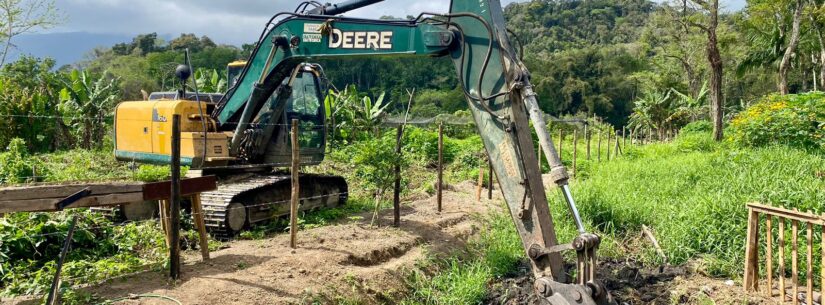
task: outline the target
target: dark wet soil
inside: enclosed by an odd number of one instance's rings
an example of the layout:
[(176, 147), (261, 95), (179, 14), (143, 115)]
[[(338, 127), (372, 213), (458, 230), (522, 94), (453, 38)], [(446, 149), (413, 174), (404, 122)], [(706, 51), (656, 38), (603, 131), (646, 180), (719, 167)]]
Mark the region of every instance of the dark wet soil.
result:
[[(619, 304), (671, 304), (671, 297), (669, 288), (672, 281), (678, 277), (686, 275), (686, 270), (680, 267), (660, 266), (644, 266), (638, 262), (611, 259), (601, 261), (597, 275), (597, 279), (605, 285)], [(529, 267), (524, 264), (513, 276), (504, 278), (492, 284), (488, 295), (483, 304), (538, 304), (538, 299), (533, 291), (533, 278), (529, 271)], [(573, 269), (572, 265), (568, 268)]]

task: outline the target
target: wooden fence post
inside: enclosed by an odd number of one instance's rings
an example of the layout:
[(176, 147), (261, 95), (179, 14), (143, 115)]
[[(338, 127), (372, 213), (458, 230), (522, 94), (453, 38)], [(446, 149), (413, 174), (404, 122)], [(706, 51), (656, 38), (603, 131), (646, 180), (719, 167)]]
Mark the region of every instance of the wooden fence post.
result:
[(793, 295), (792, 293), (793, 304), (796, 305), (798, 304), (798, 248), (798, 220), (792, 220), (792, 281), (793, 289), (792, 287)]
[(290, 247), (294, 250), (297, 246), (297, 219), (300, 191), (299, 179), (300, 163), (300, 153), (298, 137), (299, 128), (297, 119), (293, 119), (291, 123), (291, 149), (292, 153), (291, 176), (291, 181), (292, 187), (290, 205)]
[(743, 280), (746, 291), (758, 291), (758, 270), (759, 266), (758, 255), (758, 244), (759, 236), (758, 213), (751, 208), (749, 210), (747, 229), (746, 251), (744, 280)]
[(601, 155), (602, 137), (602, 132), (598, 131), (595, 132), (598, 134), (597, 149), (597, 161), (600, 162), (601, 160)]
[(172, 279), (180, 279), (180, 273), (180, 198), (180, 155), (181, 145), (180, 114), (173, 115), (172, 137), (171, 184), (170, 228), (171, 234), (170, 243), (170, 275)]
[[(559, 132), (559, 138), (558, 153), (560, 160), (563, 160), (562, 155), (563, 147), (564, 133), (563, 129), (560, 129)], [(539, 147), (541, 146), (540, 144)]]
[(585, 131), (586, 151), (586, 160), (588, 160), (588, 162), (591, 158), (591, 137), (588, 129), (588, 125), (585, 125)]
[(478, 184), (476, 194), (476, 198), (477, 202), (481, 202), (481, 194), (483, 186), (484, 178), (484, 170), (483, 163), (480, 162), (479, 167), (479, 173)]
[(779, 218), (778, 232), (778, 236), (779, 270), (779, 293), (780, 299), (784, 302), (786, 294), (785, 291), (785, 273), (786, 271), (785, 266), (786, 262), (785, 257), (785, 224), (786, 220), (783, 218)]
[(614, 153), (614, 158), (616, 158), (621, 154), (620, 137), (619, 133), (620, 132), (616, 131), (616, 137)]
[(578, 134), (577, 129), (574, 129), (573, 136), (573, 151), (572, 160), (573, 176), (575, 177), (577, 174), (577, 150)]
[(440, 213), (442, 210), (442, 202), (443, 180), (443, 123), (439, 123), (438, 134), (438, 148), (437, 185), (437, 211)]
[[(823, 244), (821, 246), (821, 259), (820, 286), (820, 293), (821, 295), (825, 294), (825, 226), (824, 224), (821, 228), (822, 232), (821, 233), (821, 240)], [(825, 219), (825, 214), (823, 214), (821, 218)], [(820, 302), (821, 304), (823, 300), (821, 298)]]
[(611, 151), (612, 133), (609, 131), (607, 131), (607, 140), (606, 145), (607, 143), (607, 149), (606, 160), (609, 161), (610, 161)]
[(622, 129), (622, 138), (623, 138), (622, 142), (623, 146), (627, 146), (627, 139), (626, 126), (623, 126)]
[(200, 194), (196, 194), (191, 197), (192, 207), (192, 212), (196, 228), (198, 232), (199, 238), (199, 245), (203, 260), (210, 260), (210, 254), (208, 246), (208, 241), (207, 234), (204, 221), (204, 216), (201, 201)]
[(772, 265), (773, 261), (772, 248), (773, 239), (772, 234), (772, 217), (770, 214), (766, 214), (766, 263), (767, 287), (766, 291), (768, 296), (772, 298), (773, 276), (773, 269)]
[(403, 131), (403, 125), (399, 125), (397, 129), (396, 146), (396, 157), (397, 159), (394, 166), (394, 173), (395, 177), (394, 186), (393, 209), (394, 220), (393, 224), (396, 228), (400, 226), (400, 189), (401, 185), (400, 164), (402, 156), (401, 147), (402, 143)]
[(492, 162), (488, 161), (489, 166), (488, 177), (488, 200), (492, 200), (493, 190), (494, 186), (493, 185), (494, 181), (493, 180), (493, 173)]
[(807, 236), (806, 260), (807, 264), (806, 273), (806, 304), (813, 304), (813, 245), (812, 241), (813, 233), (813, 224), (809, 222), (807, 224)]

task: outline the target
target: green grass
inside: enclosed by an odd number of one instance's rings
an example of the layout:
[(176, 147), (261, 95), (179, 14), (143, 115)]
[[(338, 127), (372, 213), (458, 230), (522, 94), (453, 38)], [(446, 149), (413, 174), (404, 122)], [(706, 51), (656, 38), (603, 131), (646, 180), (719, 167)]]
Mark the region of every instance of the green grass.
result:
[[(696, 259), (708, 274), (733, 278), (740, 278), (744, 263), (744, 245), (747, 215), (746, 203), (755, 202), (822, 213), (825, 200), (825, 180), (819, 176), (825, 171), (825, 156), (820, 152), (812, 152), (780, 146), (762, 148), (742, 149), (712, 142), (708, 134), (686, 133), (672, 143), (646, 145), (642, 147), (624, 147), (625, 155), (610, 161), (584, 161), (583, 145), (579, 145), (579, 179), (572, 182), (572, 189), (587, 227), (603, 236), (600, 256), (637, 256), (649, 263), (662, 263), (649, 246), (638, 253), (627, 253), (617, 245), (625, 241), (636, 239), (642, 225), (651, 226), (671, 263), (679, 264)], [(453, 256), (446, 259), (433, 258), (411, 274), (409, 283), (412, 291), (405, 304), (468, 304), (481, 302), (493, 280), (516, 270), (519, 260), (525, 259), (508, 215), (492, 215), (479, 238), (470, 245), (467, 254)], [(559, 238), (562, 242), (571, 240), (577, 234), (560, 195), (550, 191), (548, 195)], [(805, 270), (804, 259), (800, 258), (800, 270)], [(815, 234), (815, 243), (819, 242), (819, 234)], [(800, 240), (805, 233), (800, 229)]]

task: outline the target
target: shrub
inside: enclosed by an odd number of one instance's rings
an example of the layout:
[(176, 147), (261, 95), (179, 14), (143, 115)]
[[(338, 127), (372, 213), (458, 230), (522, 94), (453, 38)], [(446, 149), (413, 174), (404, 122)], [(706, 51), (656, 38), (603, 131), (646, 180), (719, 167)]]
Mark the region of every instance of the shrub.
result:
[(731, 123), (730, 141), (745, 146), (764, 146), (777, 143), (797, 147), (819, 149), (825, 149), (825, 93), (819, 92), (790, 95), (771, 95), (764, 98), (735, 117)]
[(713, 131), (713, 127), (710, 121), (701, 120), (703, 121), (698, 121), (692, 122), (686, 125), (681, 129), (680, 128), (680, 133), (684, 134), (687, 133), (709, 133)]
[[(33, 169), (38, 165), (36, 160), (30, 158), (26, 146), (26, 142), (19, 138), (11, 140), (5, 152), (0, 154), (0, 184), (12, 184), (36, 181), (38, 180)], [(41, 169), (45, 167), (40, 166)]]

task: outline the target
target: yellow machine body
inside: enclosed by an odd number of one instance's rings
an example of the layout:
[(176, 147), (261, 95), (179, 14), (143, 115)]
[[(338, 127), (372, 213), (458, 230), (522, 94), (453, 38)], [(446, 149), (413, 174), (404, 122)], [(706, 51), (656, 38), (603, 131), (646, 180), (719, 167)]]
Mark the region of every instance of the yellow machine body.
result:
[[(214, 122), (209, 117), (203, 118), (197, 102), (185, 100), (158, 100), (156, 101), (140, 101), (122, 102), (117, 106), (115, 114), (115, 154), (117, 159), (123, 161), (132, 161), (144, 163), (167, 164), (171, 161), (172, 120), (173, 114), (179, 114), (181, 118), (181, 164), (188, 165), (197, 165), (213, 163), (218, 164), (225, 163), (232, 159), (229, 154), (229, 142), (232, 133), (214, 132), (215, 128)], [(207, 132), (204, 132), (202, 119), (206, 120)], [(206, 112), (207, 104), (201, 102), (202, 110)], [(202, 162), (204, 155), (204, 143), (206, 147), (206, 159)]]

